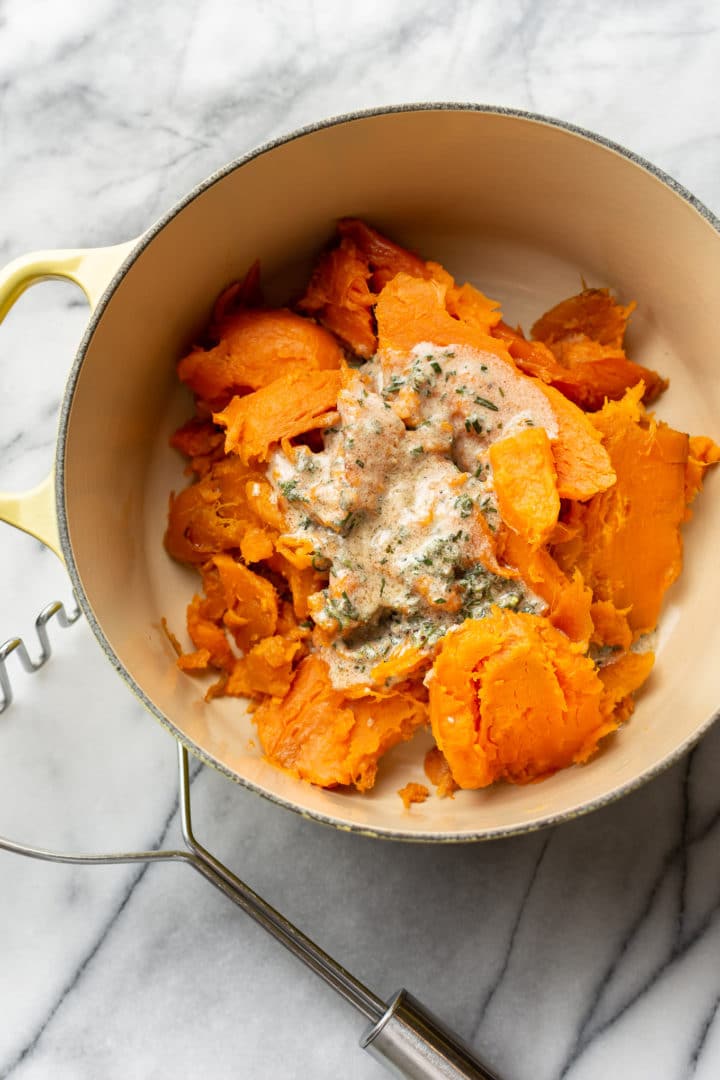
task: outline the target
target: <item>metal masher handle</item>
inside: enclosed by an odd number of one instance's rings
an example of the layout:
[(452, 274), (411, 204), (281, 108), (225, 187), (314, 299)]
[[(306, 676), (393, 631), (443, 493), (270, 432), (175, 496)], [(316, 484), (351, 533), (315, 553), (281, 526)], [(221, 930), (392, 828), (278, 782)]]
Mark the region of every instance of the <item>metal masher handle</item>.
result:
[[(370, 1023), (359, 1044), (393, 1075), (411, 1080), (498, 1080), (475, 1057), (471, 1049), (403, 989), (388, 1002), (383, 1001), (234, 874), (197, 841), (192, 826), (188, 749), (178, 744), (179, 795), (182, 833), (186, 849), (103, 853), (66, 853), (30, 846), (0, 836), (0, 850), (50, 862), (95, 865), (160, 861), (178, 861), (189, 865), (250, 916), (353, 1006)], [(57, 615), (61, 625), (68, 626), (78, 615), (67, 616), (59, 603), (46, 606), (36, 621), (41, 647), (41, 656), (32, 662), (21, 639), (12, 639), (0, 647), (0, 672), (4, 701), (0, 701), (0, 711), (12, 701), (11, 689), (4, 668), (4, 660), (17, 649), (27, 671), (37, 670), (50, 656), (50, 644), (45, 627), (50, 618)]]

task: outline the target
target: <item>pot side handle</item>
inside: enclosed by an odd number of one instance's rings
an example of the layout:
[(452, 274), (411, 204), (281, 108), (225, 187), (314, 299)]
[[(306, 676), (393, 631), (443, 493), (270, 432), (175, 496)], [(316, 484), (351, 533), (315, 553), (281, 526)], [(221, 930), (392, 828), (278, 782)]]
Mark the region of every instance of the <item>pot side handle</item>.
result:
[[(70, 280), (79, 286), (87, 298), (91, 311), (95, 308), (120, 265), (138, 241), (132, 240), (121, 244), (101, 248), (40, 251), (20, 256), (0, 270), (0, 323), (26, 289), (41, 281), (53, 278)], [(62, 552), (58, 531), (54, 492), (54, 469), (49, 476), (34, 488), (18, 494), (0, 493), (0, 519), (36, 537), (62, 559)]]

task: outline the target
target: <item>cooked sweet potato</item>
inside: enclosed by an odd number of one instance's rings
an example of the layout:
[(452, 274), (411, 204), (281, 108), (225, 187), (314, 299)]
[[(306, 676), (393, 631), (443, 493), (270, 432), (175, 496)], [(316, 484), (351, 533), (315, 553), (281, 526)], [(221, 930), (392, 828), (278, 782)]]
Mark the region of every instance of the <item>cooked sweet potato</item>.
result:
[(281, 374), (288, 375), (309, 371), (338, 369), (344, 355), (332, 335), (312, 321), (286, 309), (272, 310), (243, 310), (224, 321), (222, 340), (211, 350), (194, 349), (179, 362), (178, 376), (200, 398), (213, 402), (243, 391), (259, 389), (266, 386)]
[(264, 474), (246, 465), (236, 456), (217, 461), (201, 480), (171, 497), (165, 545), (170, 555), (181, 562), (201, 564), (214, 554), (238, 549), (246, 562), (256, 562), (272, 555), (276, 538), (283, 525), (282, 516), (268, 498), (269, 484)]
[(552, 406), (558, 427), (557, 439), (551, 444), (557, 479), (557, 487), (560, 498), (584, 501), (593, 495), (612, 486), (616, 478), (608, 453), (602, 444), (602, 435), (580, 409), (554, 388), (540, 383), (540, 387)]
[(512, 364), (509, 354), (502, 342), (476, 326), (452, 317), (446, 308), (447, 284), (432, 280), (426, 280), (401, 272), (394, 276), (381, 292), (375, 308), (378, 330), (378, 347), (382, 355), (391, 357), (394, 352), (405, 354), (420, 342), (432, 342), (435, 346), (460, 345), (465, 344), (500, 356)]
[(251, 394), (241, 397), (235, 396), (224, 410), (213, 415), (214, 422), (226, 428), (225, 450), (239, 455), (243, 462), (266, 461), (271, 448), (281, 441), (330, 424), (338, 415), (333, 411), (342, 382), (339, 371), (302, 370), (283, 375)]
[[(458, 285), (446, 268), (409, 252), (357, 219), (340, 220), (336, 245), (321, 258), (296, 311), (262, 309), (258, 265), (218, 298), (204, 343), (179, 362), (179, 375), (196, 394), (196, 414), (171, 439), (197, 480), (171, 500), (166, 547), (175, 558), (198, 567), (203, 585), (186, 612), (192, 652), (171, 639), (181, 671), (217, 676), (205, 695), (252, 697), (260, 741), (268, 759), (295, 776), (325, 787), (371, 788), (383, 753), (428, 722), (428, 708), (437, 745), (426, 757), (426, 773), (443, 795), (501, 780), (524, 784), (591, 757), (601, 739), (628, 718), (654, 658), (634, 641), (656, 624), (664, 592), (680, 571), (680, 529), (708, 467), (720, 459), (720, 447), (704, 437), (688, 437), (651, 418), (641, 405), (665, 389), (665, 379), (626, 357), (622, 340), (633, 305), (620, 306), (606, 290), (587, 290), (555, 306), (535, 323), (531, 341), (502, 321), (499, 305), (470, 284)], [(379, 360), (357, 373), (344, 358), (344, 349)], [(412, 782), (399, 792), (408, 805), (427, 796), (426, 786)], [(547, 604), (542, 615), (520, 613), (535, 606), (533, 594)], [(397, 508), (397, 527), (382, 516), (384, 505)], [(293, 475), (294, 497), (277, 477)]]
[(515, 532), (522, 536), (533, 546), (538, 547), (548, 540), (557, 521), (560, 507), (553, 456), (547, 433), (541, 428), (529, 427), (516, 434), (493, 443), (489, 450), (495, 491), (502, 520)]
[(423, 784), (411, 781), (398, 790), (398, 794), (402, 800), (406, 810), (409, 810), (412, 804), (425, 802), (429, 796), (429, 789)]
[(591, 616), (592, 592), (584, 583), (581, 574), (576, 570), (572, 578), (565, 575), (545, 547), (532, 547), (524, 538), (509, 529), (500, 534), (498, 542), (500, 554), (507, 564), (515, 568), (520, 576), (541, 599), (545, 600), (548, 605), (547, 617), (553, 626), (563, 631), (571, 640), (588, 644), (594, 628)]
[(454, 799), (454, 792), (458, 790), (458, 786), (453, 777), (446, 759), (438, 747), (434, 746), (427, 751), (424, 760), (424, 770), (427, 777), (436, 788), (436, 794), (441, 798), (449, 797)]
[(608, 601), (617, 609), (628, 609), (628, 623), (635, 636), (653, 630), (657, 622), (664, 594), (680, 573), (682, 558), (680, 527), (686, 511), (685, 481), (688, 458), (688, 436), (646, 417), (641, 404), (642, 384), (618, 402), (610, 402), (593, 417), (617, 476), (617, 483), (584, 504), (572, 503), (565, 521), (575, 536), (553, 548), (556, 559), (567, 574), (577, 567), (597, 600)]
[(375, 353), (378, 344), (372, 308), (382, 287), (400, 271), (419, 277), (431, 277), (431, 272), (422, 260), (357, 219), (345, 218), (338, 223), (339, 244), (321, 257), (314, 271), (307, 289), (297, 306), (303, 311), (313, 314), (359, 356), (367, 359)]
[(612, 716), (620, 723), (625, 721), (635, 708), (633, 694), (642, 686), (649, 676), (654, 664), (654, 654), (648, 651), (643, 653), (626, 652), (616, 660), (600, 669), (599, 675), (603, 685), (603, 693), (602, 710), (605, 715)]
[(507, 343), (508, 349), (521, 370), (556, 388), (567, 398), (585, 410), (594, 411), (602, 407), (606, 399), (619, 400), (629, 388), (643, 381), (645, 402), (650, 403), (667, 387), (667, 381), (655, 372), (628, 359), (622, 346), (627, 319), (636, 305), (620, 306), (606, 290), (590, 289), (564, 301), (546, 313), (533, 326), (533, 341), (527, 341), (520, 332), (501, 322), (491, 332)]
[(226, 685), (225, 692), (229, 695), (262, 698), (267, 695), (273, 698), (283, 698), (288, 691), (293, 677), (293, 661), (303, 647), (300, 640), (290, 640), (280, 635), (273, 635), (262, 639), (249, 649), (245, 656), (236, 661)]
[(617, 726), (613, 718), (601, 712), (603, 685), (592, 662), (583, 653), (582, 645), (574, 644), (545, 618), (495, 608), (487, 619), (466, 621), (456, 632), (448, 635), (441, 644), (430, 685), (430, 716), (434, 737), (446, 758), (456, 782), (463, 788), (480, 788), (500, 779), (523, 783), (543, 778), (573, 763), (585, 762), (595, 751), (599, 740)]
[(554, 343), (582, 334), (602, 345), (622, 347), (628, 319), (636, 307), (635, 301), (626, 306), (618, 304), (607, 289), (584, 289), (581, 293), (564, 300), (548, 311), (533, 325), (531, 333), (533, 338), (551, 347)]
[(266, 701), (256, 710), (255, 719), (263, 750), (270, 760), (300, 777), (320, 786), (353, 785), (363, 792), (374, 784), (379, 757), (393, 745), (409, 738), (426, 720), (426, 704), (409, 691), (396, 691), (387, 696), (375, 694), (358, 700), (346, 699), (330, 682), (326, 664), (319, 657), (311, 655), (301, 662), (289, 693), (281, 702)]

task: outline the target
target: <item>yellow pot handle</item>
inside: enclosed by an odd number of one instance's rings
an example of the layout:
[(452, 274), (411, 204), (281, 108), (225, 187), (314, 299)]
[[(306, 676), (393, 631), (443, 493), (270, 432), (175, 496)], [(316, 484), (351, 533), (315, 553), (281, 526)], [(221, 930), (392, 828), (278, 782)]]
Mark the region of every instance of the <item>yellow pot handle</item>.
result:
[[(34, 252), (17, 258), (0, 270), (0, 322), (26, 289), (37, 282), (52, 278), (68, 279), (81, 287), (93, 311), (116, 271), (138, 241), (133, 240), (122, 244), (102, 248), (47, 251)], [(33, 489), (19, 494), (0, 493), (0, 519), (36, 537), (63, 559), (58, 531), (54, 491), (54, 469), (47, 478)]]

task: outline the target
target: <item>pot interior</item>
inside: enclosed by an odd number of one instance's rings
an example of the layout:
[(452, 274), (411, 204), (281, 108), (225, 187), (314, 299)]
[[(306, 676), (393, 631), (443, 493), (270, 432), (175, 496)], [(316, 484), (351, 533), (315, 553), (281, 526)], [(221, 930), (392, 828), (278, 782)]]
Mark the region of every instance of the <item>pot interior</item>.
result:
[(430, 739), (421, 736), (385, 757), (376, 787), (366, 795), (318, 790), (265, 763), (243, 702), (232, 698), (203, 703), (204, 683), (179, 672), (160, 624), (162, 616), (185, 644), (184, 611), (199, 581), (194, 573), (173, 563), (162, 547), (169, 491), (184, 487), (183, 461), (166, 445), (170, 432), (191, 413), (190, 398), (175, 383), (174, 364), (204, 326), (217, 293), (260, 258), (270, 300), (282, 302), (305, 281), (313, 257), (329, 239), (338, 216), (357, 215), (501, 301), (506, 321), (527, 328), (543, 310), (587, 284), (613, 287), (623, 301), (638, 300), (629, 335), (629, 355), (671, 377), (671, 387), (656, 412), (680, 429), (720, 438), (720, 368), (715, 361), (715, 284), (720, 278), (720, 237), (701, 212), (649, 171), (614, 150), (580, 134), (530, 118), (488, 112), (428, 109), (360, 117), (304, 134), (271, 149), (222, 175), (169, 217), (139, 253), (98, 316), (89, 342), (71, 377), (61, 469), (72, 570), (82, 589), (103, 645), (155, 713), (205, 757), (233, 776), (302, 811), (337, 824), (389, 835), (434, 839), (461, 839), (531, 828), (603, 802), (659, 768), (708, 723), (720, 700), (720, 631), (708, 577), (715, 573), (715, 539), (720, 532), (719, 478), (712, 476), (685, 533), (685, 570), (666, 600), (658, 638), (656, 670), (639, 698), (635, 715), (588, 766), (563, 771), (542, 784), (457, 793), (453, 799), (432, 798), (406, 812), (396, 791), (408, 780), (423, 781), (422, 759)]

